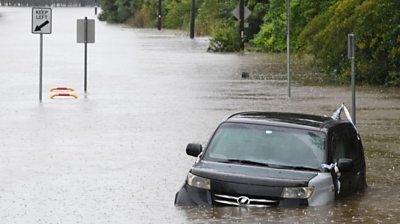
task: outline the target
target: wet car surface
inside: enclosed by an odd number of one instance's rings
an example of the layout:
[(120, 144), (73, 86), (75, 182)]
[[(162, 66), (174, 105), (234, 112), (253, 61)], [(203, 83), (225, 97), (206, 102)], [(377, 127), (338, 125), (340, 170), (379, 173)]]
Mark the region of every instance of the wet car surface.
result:
[[(222, 118), (239, 111), (251, 110), (266, 111), (288, 111), (304, 113), (331, 115), (333, 109), (343, 102), (350, 106), (351, 95), (348, 87), (293, 86), (292, 98), (287, 97), (284, 56), (252, 53), (236, 54), (206, 54), (207, 38), (191, 40), (181, 32), (132, 29), (124, 26), (96, 22), (96, 43), (88, 47), (88, 97), (83, 95), (83, 46), (76, 44), (76, 20), (93, 14), (93, 8), (53, 8), (53, 34), (44, 36), (44, 103), (38, 103), (39, 37), (30, 33), (31, 9), (0, 7), (0, 56), (1, 60), (0, 73), (0, 125), (0, 219), (2, 223), (237, 223), (273, 222), (277, 223), (340, 222), (399, 223), (400, 200), (397, 196), (400, 189), (398, 166), (400, 162), (400, 92), (398, 88), (375, 87), (357, 87), (357, 126), (362, 134), (366, 158), (368, 190), (361, 196), (340, 200), (332, 205), (307, 209), (221, 207), (215, 208), (176, 208), (173, 203), (176, 191), (195, 160), (181, 153), (187, 142), (198, 139), (204, 144)], [(48, 89), (61, 85), (75, 88), (80, 99), (49, 99)], [(242, 70), (250, 73), (250, 79), (241, 79)], [(300, 73), (301, 64), (294, 64), (295, 76)]]

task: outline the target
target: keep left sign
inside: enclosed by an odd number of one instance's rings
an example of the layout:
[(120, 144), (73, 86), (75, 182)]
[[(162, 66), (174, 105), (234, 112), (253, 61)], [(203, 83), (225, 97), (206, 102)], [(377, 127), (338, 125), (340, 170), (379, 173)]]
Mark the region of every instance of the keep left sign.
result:
[(35, 34), (51, 34), (52, 28), (52, 9), (50, 8), (32, 8), (32, 33)]

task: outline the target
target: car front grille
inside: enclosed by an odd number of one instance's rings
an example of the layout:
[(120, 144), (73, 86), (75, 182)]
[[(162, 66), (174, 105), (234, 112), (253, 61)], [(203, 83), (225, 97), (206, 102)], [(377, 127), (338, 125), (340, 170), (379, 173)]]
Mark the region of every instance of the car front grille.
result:
[(261, 207), (259, 208), (265, 207), (269, 207), (276, 206), (279, 204), (279, 200), (260, 198), (253, 198), (245, 196), (234, 196), (219, 194), (214, 194), (213, 197), (213, 201), (218, 204), (225, 205), (235, 206), (252, 207)]

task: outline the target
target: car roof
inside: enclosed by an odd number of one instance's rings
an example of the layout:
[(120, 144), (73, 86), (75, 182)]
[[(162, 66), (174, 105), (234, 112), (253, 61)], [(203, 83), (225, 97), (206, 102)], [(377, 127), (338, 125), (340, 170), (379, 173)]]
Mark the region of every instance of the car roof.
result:
[(271, 125), (276, 126), (298, 128), (304, 129), (317, 130), (326, 132), (332, 127), (337, 125), (341, 123), (348, 123), (341, 120), (335, 120), (330, 117), (307, 114), (296, 113), (274, 112), (239, 112), (241, 113), (236, 113), (228, 117), (225, 122), (245, 123)]

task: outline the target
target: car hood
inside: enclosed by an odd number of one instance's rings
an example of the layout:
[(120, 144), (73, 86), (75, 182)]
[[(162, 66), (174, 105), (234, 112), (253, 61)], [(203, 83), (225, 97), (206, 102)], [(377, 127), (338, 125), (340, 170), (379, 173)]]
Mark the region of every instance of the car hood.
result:
[(191, 172), (196, 175), (216, 181), (222, 181), (227, 182), (249, 184), (282, 187), (282, 186), (289, 187), (293, 187), (308, 186), (308, 182), (318, 174), (316, 171), (304, 171), (285, 169), (279, 169), (260, 166), (217, 162), (201, 160), (193, 166)]

